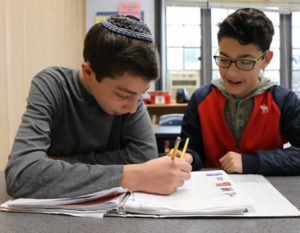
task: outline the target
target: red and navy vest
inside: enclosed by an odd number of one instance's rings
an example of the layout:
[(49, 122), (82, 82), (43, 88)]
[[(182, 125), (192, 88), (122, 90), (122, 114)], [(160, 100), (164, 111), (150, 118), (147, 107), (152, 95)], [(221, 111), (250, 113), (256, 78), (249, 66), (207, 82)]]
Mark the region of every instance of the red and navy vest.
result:
[(240, 142), (239, 148), (237, 148), (234, 137), (226, 123), (224, 115), (224, 109), (227, 98), (221, 94), (217, 88), (213, 88), (212, 92), (198, 105), (198, 110), (201, 126), (203, 142), (206, 160), (203, 167), (220, 167), (219, 159), (230, 151), (247, 154), (252, 154), (257, 151), (264, 150), (281, 149), (286, 141), (283, 137), (280, 131), (280, 117), (281, 113), (278, 107), (274, 101), (271, 94), (267, 91), (254, 97), (254, 109), (243, 132)]

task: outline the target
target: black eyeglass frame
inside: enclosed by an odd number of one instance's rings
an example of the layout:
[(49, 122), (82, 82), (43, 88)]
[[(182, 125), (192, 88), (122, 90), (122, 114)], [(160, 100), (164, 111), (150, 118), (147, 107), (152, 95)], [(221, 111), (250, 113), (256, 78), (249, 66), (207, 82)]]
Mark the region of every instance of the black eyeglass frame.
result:
[[(213, 57), (215, 61), (216, 65), (222, 68), (228, 68), (230, 67), (232, 63), (234, 63), (237, 69), (244, 71), (249, 71), (253, 70), (255, 65), (261, 58), (265, 56), (268, 51), (267, 49), (266, 51), (261, 54), (261, 55), (254, 59), (233, 59), (229, 57), (225, 56), (220, 56), (214, 55)], [(250, 62), (252, 65), (253, 66), (248, 68), (250, 69), (247, 69), (239, 67), (238, 62)], [(219, 64), (218, 63), (218, 59), (221, 59), (219, 58), (227, 59), (229, 61), (228, 65), (224, 66), (222, 66)], [(218, 52), (217, 50), (216, 55)]]

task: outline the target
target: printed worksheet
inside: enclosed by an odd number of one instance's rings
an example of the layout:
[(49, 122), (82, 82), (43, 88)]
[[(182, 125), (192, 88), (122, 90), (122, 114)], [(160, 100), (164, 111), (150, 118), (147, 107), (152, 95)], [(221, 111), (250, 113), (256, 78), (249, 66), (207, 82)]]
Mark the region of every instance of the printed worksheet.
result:
[(221, 214), (243, 214), (250, 208), (253, 210), (251, 203), (247, 198), (243, 196), (242, 192), (236, 188), (230, 177), (223, 170), (213, 170), (215, 171), (193, 172), (191, 179), (185, 182), (184, 186), (180, 187), (177, 191), (170, 195), (158, 195), (134, 192), (126, 202), (124, 206), (125, 211), (132, 213), (168, 215), (199, 215), (204, 214), (208, 215)]

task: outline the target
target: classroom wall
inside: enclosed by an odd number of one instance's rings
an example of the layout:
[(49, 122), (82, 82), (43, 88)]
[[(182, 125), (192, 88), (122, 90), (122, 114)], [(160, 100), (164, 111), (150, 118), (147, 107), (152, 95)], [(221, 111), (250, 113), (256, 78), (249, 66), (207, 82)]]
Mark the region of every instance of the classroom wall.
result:
[(23, 113), (26, 105), (26, 99), (32, 77), (43, 68), (56, 65), (80, 69), (82, 58), (83, 41), (85, 33), (86, 13), (86, 0), (80, 0), (0, 0), (0, 106), (0, 171), (5, 168), (10, 150)]
[(99, 0), (86, 0), (86, 30), (88, 30), (95, 22), (95, 17), (97, 12), (117, 12), (118, 10), (118, 3), (121, 2), (140, 2), (141, 6), (141, 11), (144, 11), (144, 20), (145, 22), (149, 27), (152, 33), (154, 33), (154, 23), (155, 19), (154, 10), (154, 0), (123, 0), (125, 1), (119, 0), (111, 0), (107, 1)]

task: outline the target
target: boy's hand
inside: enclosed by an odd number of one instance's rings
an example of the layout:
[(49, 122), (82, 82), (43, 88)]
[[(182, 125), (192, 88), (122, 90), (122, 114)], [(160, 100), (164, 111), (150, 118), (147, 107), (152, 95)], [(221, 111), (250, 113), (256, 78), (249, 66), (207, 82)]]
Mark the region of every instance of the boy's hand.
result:
[(151, 193), (167, 195), (173, 193), (176, 189), (184, 184), (185, 180), (190, 179), (190, 173), (192, 169), (191, 165), (182, 159), (176, 158), (173, 160), (168, 156), (164, 156), (159, 158), (148, 161), (142, 164), (133, 164), (124, 166), (124, 172), (120, 182), (121, 186), (133, 191), (139, 191)]
[(221, 165), (222, 168), (228, 173), (243, 173), (242, 162), (242, 158), (241, 154), (235, 152), (229, 151), (231, 152), (226, 153), (219, 161)]
[[(190, 164), (192, 164), (193, 160), (193, 156), (191, 154), (187, 153), (186, 152), (183, 159)], [(176, 157), (181, 158), (182, 152), (183, 151), (177, 150), (176, 153)], [(171, 149), (171, 150), (167, 155), (171, 157), (173, 153), (173, 149)]]

